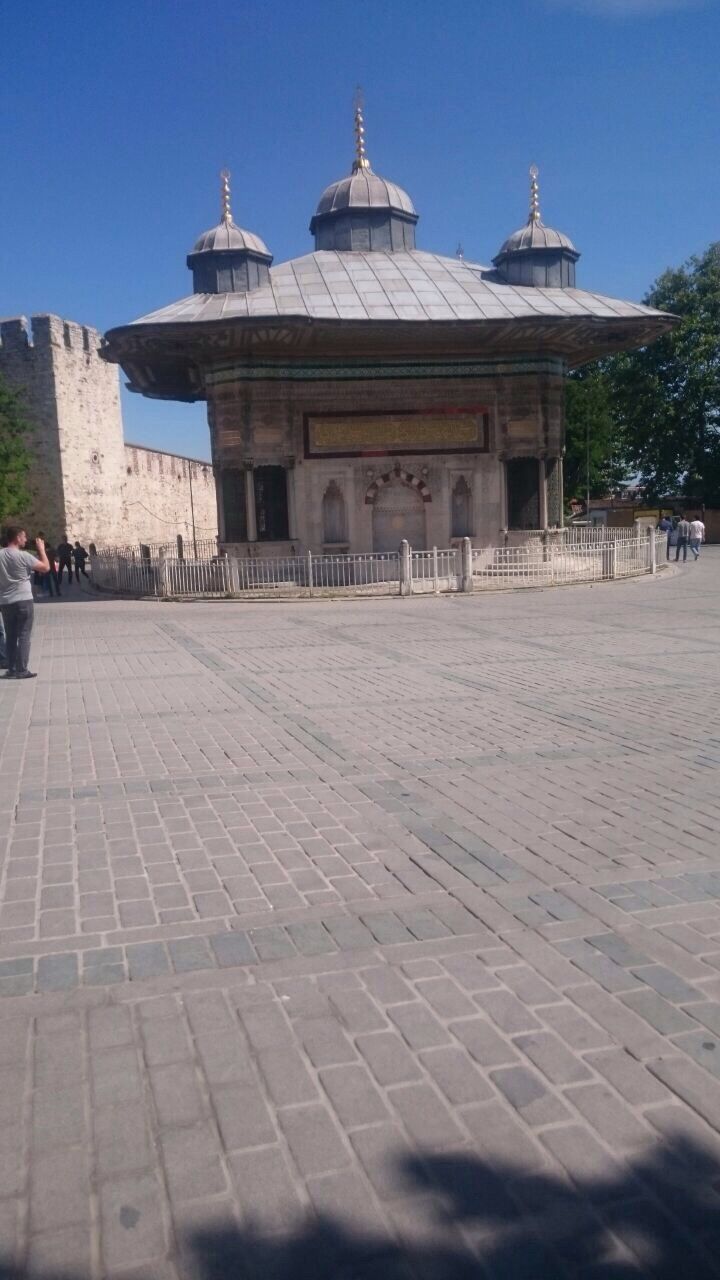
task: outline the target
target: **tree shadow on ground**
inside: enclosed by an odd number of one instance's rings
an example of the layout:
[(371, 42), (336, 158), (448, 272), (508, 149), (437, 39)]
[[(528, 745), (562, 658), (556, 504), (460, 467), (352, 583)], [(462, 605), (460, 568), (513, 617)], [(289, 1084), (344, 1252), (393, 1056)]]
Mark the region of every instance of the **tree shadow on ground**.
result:
[[(404, 1160), (397, 1171), (405, 1181), (407, 1194), (385, 1203), (398, 1234), (353, 1225), (352, 1209), (342, 1218), (330, 1214), (308, 1217), (291, 1230), (266, 1233), (251, 1227), (209, 1227), (186, 1234), (175, 1262), (181, 1280), (632, 1280), (712, 1280), (720, 1276), (720, 1164), (714, 1154), (691, 1140), (662, 1145), (575, 1184), (560, 1175), (498, 1162), (487, 1163), (469, 1154), (430, 1155)], [(87, 1280), (84, 1276), (13, 1269), (0, 1263), (0, 1280)], [(153, 1265), (132, 1269), (133, 1280), (155, 1280)]]

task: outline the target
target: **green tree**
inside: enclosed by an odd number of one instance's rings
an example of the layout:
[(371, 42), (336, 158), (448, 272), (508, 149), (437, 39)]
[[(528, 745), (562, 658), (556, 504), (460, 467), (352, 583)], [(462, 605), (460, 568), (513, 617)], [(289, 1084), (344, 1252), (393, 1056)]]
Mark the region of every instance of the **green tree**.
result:
[(714, 244), (679, 268), (666, 271), (658, 279), (645, 299), (647, 304), (680, 317), (679, 325), (648, 347), (617, 357), (606, 364), (612, 385), (614, 410), (624, 439), (624, 455), (651, 500), (676, 491), (714, 505), (720, 502), (720, 243)]
[(19, 396), (9, 388), (6, 382), (0, 376), (0, 521), (20, 515), (30, 503), (30, 492), (28, 482), (31, 459), (26, 443), (27, 424), (23, 414)]
[(566, 420), (566, 448), (564, 460), (564, 486), (566, 498), (586, 498), (589, 461), (589, 484), (591, 497), (601, 497), (619, 490), (628, 475), (622, 434), (616, 419), (613, 397), (613, 382), (608, 374), (605, 362), (597, 362), (575, 371), (566, 382), (565, 410)]

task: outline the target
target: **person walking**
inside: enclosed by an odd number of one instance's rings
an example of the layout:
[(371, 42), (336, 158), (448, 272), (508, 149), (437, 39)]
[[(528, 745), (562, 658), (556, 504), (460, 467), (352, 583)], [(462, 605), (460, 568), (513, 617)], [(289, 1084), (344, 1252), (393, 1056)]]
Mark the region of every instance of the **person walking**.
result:
[(75, 571), (75, 580), (79, 582), (81, 573), (87, 580), (88, 576), (86, 571), (85, 564), (88, 558), (88, 553), (78, 540), (76, 541), (73, 550), (73, 555)]
[(35, 584), (41, 587), (50, 597), (60, 595), (60, 590), (55, 559), (55, 552), (53, 547), (45, 538), (44, 533), (40, 532), (37, 536), (44, 542), (46, 555), (50, 566), (48, 573), (44, 575), (35, 573)]
[(705, 525), (701, 519), (697, 518), (690, 522), (689, 543), (696, 562), (700, 554), (700, 547), (705, 538)]
[(666, 533), (666, 557), (669, 561), (670, 553), (670, 537), (673, 527), (672, 519), (668, 515), (663, 515), (658, 526), (659, 531)]
[(63, 570), (67, 568), (68, 585), (72, 585), (72, 566), (73, 548), (68, 540), (66, 532), (57, 548), (57, 553), (59, 565), (58, 571), (59, 583), (62, 587), (63, 575)]
[(27, 532), (20, 526), (8, 526), (4, 531), (2, 548), (0, 552), (0, 608), (6, 636), (7, 679), (31, 679), (36, 675), (28, 669), (34, 609), (31, 580), (32, 573), (48, 573), (50, 568), (42, 538), (38, 535), (36, 539), (37, 558), (24, 550), (27, 543)]
[(677, 563), (681, 549), (683, 553), (683, 561), (687, 562), (687, 549), (690, 533), (690, 524), (683, 515), (677, 525), (677, 540), (675, 560)]

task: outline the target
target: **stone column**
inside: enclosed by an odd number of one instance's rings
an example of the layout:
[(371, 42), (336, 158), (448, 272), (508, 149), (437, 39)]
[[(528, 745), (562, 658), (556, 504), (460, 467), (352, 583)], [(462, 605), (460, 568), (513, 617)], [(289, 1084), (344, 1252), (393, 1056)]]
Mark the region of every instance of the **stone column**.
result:
[(257, 541), (256, 507), (255, 502), (254, 477), (254, 468), (252, 463), (247, 463), (245, 467), (246, 502), (246, 511), (247, 541), (253, 543)]
[(562, 459), (558, 457), (552, 457), (547, 459), (545, 464), (547, 516), (549, 527), (562, 527), (563, 523), (562, 476)]
[(546, 464), (544, 458), (538, 458), (538, 504), (539, 528), (545, 530), (548, 526), (548, 511), (546, 477)]
[(289, 540), (295, 542), (298, 537), (296, 518), (295, 469), (295, 458), (289, 458), (287, 462), (286, 476), (288, 515), (288, 532)]

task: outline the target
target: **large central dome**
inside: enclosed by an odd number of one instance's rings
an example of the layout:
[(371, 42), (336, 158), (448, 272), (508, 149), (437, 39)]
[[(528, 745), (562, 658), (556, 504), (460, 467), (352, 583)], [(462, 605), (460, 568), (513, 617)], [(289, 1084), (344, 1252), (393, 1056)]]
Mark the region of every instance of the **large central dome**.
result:
[(329, 185), (322, 194), (310, 226), (317, 250), (354, 251), (400, 251), (415, 249), (415, 225), (418, 219), (412, 200), (402, 188), (374, 173), (365, 152), (364, 125), (361, 109), (357, 107), (355, 117), (356, 153), (351, 174)]

